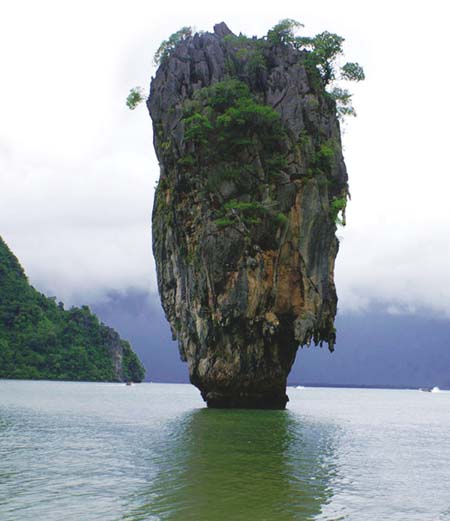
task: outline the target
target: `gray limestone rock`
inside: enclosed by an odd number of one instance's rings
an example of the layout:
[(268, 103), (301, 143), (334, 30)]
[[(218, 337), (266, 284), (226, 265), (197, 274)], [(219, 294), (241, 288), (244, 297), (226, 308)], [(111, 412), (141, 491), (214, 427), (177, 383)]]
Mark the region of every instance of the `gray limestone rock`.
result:
[[(148, 106), (154, 129), (154, 145), (162, 169), (153, 211), (153, 246), (161, 301), (174, 336), (178, 339), (181, 358), (187, 361), (191, 382), (198, 387), (210, 407), (284, 408), (286, 401), (286, 380), (299, 346), (326, 342), (332, 351), (335, 339), (334, 320), (337, 302), (334, 280), (334, 264), (338, 249), (332, 204), (334, 200), (347, 197), (348, 187), (335, 104), (326, 94), (320, 78), (305, 65), (306, 52), (280, 45), (272, 46), (260, 40), (234, 37), (226, 25), (222, 23), (214, 26), (214, 33), (197, 34), (180, 42), (175, 50), (160, 66), (152, 82)], [(231, 77), (246, 84), (257, 102), (277, 111), (285, 137), (276, 152), (284, 161), (272, 168), (276, 156), (265, 157), (269, 146), (256, 131), (248, 145), (237, 146), (221, 156), (212, 143), (199, 145), (186, 137), (186, 110), (203, 90)], [(260, 217), (251, 219), (246, 212), (245, 202), (260, 211)]]

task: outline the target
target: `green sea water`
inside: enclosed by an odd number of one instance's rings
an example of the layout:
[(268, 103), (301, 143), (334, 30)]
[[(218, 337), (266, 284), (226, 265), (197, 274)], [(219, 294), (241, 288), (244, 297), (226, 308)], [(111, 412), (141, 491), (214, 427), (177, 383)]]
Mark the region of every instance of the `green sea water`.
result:
[(186, 385), (146, 384), (127, 386), (118, 384), (0, 381), (0, 521), (168, 520), (172, 521), (293, 520), (363, 520), (436, 521), (450, 520), (450, 392), (424, 393), (413, 391), (342, 389), (288, 389), (290, 400), (287, 411), (207, 410), (194, 387)]

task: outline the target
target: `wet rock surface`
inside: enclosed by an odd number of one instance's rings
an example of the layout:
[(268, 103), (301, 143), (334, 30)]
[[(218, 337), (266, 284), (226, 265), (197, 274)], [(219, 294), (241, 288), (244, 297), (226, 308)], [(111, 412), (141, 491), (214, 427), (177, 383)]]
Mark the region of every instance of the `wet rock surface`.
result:
[[(308, 67), (307, 53), (281, 45), (272, 46), (259, 40), (234, 37), (225, 24), (218, 24), (213, 33), (197, 34), (182, 41), (158, 69), (152, 82), (148, 106), (154, 129), (154, 144), (161, 170), (153, 211), (153, 246), (161, 301), (174, 337), (178, 339), (180, 354), (188, 365), (191, 382), (198, 387), (209, 407), (284, 408), (287, 401), (286, 380), (299, 346), (326, 342), (332, 351), (335, 340), (334, 320), (337, 302), (334, 280), (334, 264), (338, 249), (336, 230), (336, 201), (346, 200), (348, 189), (335, 104), (327, 95), (316, 73)], [(232, 126), (228, 118), (243, 108), (239, 101), (231, 108), (217, 109), (214, 86), (227, 85), (230, 79), (244, 84), (257, 105), (255, 114), (263, 113), (262, 105), (271, 109), (264, 117), (272, 123), (248, 130), (258, 116)], [(278, 125), (282, 128), (274, 139), (265, 131)], [(205, 132), (195, 139), (193, 129)], [(224, 133), (233, 127), (235, 134)], [(194, 128), (192, 121), (203, 124)]]

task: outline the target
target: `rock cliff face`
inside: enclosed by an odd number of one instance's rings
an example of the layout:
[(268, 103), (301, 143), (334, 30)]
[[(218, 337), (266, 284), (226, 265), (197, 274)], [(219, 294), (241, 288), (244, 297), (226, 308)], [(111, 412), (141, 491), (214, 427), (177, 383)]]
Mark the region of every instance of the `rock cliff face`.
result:
[(335, 339), (334, 321), (337, 299), (333, 276), (338, 244), (335, 234), (338, 214), (344, 208), (348, 190), (335, 103), (326, 93), (317, 70), (308, 64), (308, 53), (283, 45), (271, 45), (265, 41), (234, 36), (225, 24), (218, 24), (212, 33), (197, 34), (182, 40), (162, 62), (152, 82), (148, 106), (154, 129), (154, 143), (161, 170), (153, 211), (153, 245), (161, 301), (182, 357), (188, 364), (191, 382), (199, 388), (209, 407), (284, 408), (286, 403), (286, 380), (299, 346), (326, 342), (332, 352)]

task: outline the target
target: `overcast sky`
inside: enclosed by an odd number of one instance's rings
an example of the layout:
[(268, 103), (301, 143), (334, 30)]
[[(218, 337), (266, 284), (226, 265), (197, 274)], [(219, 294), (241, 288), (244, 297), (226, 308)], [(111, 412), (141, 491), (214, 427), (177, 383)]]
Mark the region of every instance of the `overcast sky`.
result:
[(231, 0), (221, 3), (173, 0), (169, 2), (80, 0), (16, 0), (3, 4), (0, 22), (0, 233), (21, 260), (34, 286), (71, 304), (102, 300), (109, 291), (126, 291), (133, 288), (155, 292), (155, 278), (151, 247), (151, 211), (154, 187), (159, 171), (153, 150), (150, 119), (144, 105), (131, 113), (124, 105), (129, 89), (137, 84), (147, 87), (154, 72), (151, 59), (160, 42), (183, 25), (211, 31), (214, 23), (225, 21), (234, 32), (261, 36), (280, 19), (288, 17), (304, 22), (307, 35), (329, 30), (345, 36), (346, 59), (364, 64), (367, 80), (353, 88), (357, 118), (347, 122), (343, 138), (352, 198), (348, 208), (348, 225), (338, 231), (342, 243), (335, 269), (340, 311), (365, 310), (374, 302), (393, 313), (422, 313), (427, 309), (450, 318), (450, 175), (448, 163), (450, 110), (448, 100), (448, 18), (444, 1), (383, 1), (367, 3), (356, 0), (249, 2)]

